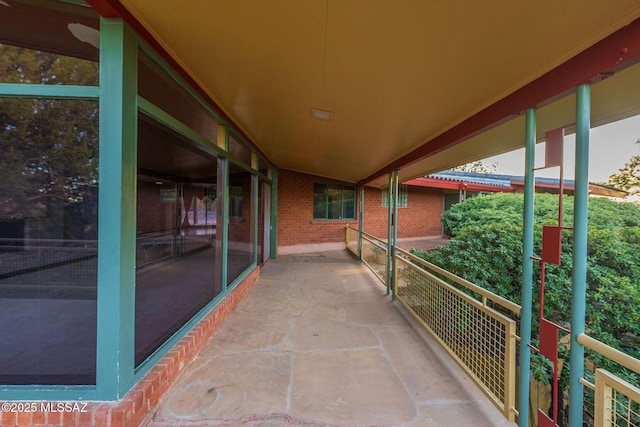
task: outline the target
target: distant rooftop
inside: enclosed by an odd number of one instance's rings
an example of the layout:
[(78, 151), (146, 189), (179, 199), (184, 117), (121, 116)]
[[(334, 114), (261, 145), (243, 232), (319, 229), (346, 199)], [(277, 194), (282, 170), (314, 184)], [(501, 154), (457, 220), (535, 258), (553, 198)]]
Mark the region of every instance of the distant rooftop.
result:
[[(444, 188), (453, 189), (462, 184), (465, 189), (481, 191), (505, 191), (505, 189), (510, 189), (516, 191), (518, 187), (524, 185), (524, 176), (470, 172), (448, 170), (428, 175), (423, 178), (419, 178), (405, 182), (409, 185), (432, 186), (438, 188)], [(626, 197), (629, 193), (608, 185), (589, 182), (590, 193), (594, 195), (622, 198)], [(560, 182), (559, 178), (536, 177), (535, 180), (536, 187), (551, 189), (555, 189), (559, 188)], [(575, 184), (575, 180), (563, 179), (563, 185), (565, 190), (572, 192)], [(437, 181), (449, 183), (447, 185), (438, 185)]]

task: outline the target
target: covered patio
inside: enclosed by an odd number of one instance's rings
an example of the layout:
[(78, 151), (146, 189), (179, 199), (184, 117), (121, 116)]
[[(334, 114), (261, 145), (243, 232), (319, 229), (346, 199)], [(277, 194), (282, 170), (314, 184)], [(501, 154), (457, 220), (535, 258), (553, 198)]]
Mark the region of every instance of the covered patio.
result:
[(271, 261), (262, 271), (261, 278), (220, 328), (180, 379), (172, 388), (146, 425), (150, 427), (202, 425), (229, 426), (319, 426), (367, 425), (422, 426), (464, 425), (471, 426), (512, 426), (431, 337), (419, 328), (399, 303), (392, 302), (376, 278), (346, 251), (310, 254), (283, 256)]

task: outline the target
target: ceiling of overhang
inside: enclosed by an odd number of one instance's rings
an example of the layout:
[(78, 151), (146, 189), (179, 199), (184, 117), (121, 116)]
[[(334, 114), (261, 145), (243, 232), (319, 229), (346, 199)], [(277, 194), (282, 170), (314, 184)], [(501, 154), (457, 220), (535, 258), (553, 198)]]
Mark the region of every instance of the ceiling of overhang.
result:
[[(533, 1), (491, 0), (476, 3), (465, 0), (430, 1), (414, 0), (179, 0), (121, 0), (121, 2), (200, 86), (278, 167), (353, 182), (362, 180), (549, 71), (640, 16), (639, 0), (543, 0)], [(478, 138), (472, 151), (469, 141), (409, 166), (403, 174), (407, 178), (522, 146), (521, 128), (516, 119), (493, 130), (497, 139)], [(330, 122), (310, 116), (313, 107), (333, 113)], [(565, 115), (573, 108), (556, 102), (557, 114)], [(383, 179), (373, 185), (384, 185)]]

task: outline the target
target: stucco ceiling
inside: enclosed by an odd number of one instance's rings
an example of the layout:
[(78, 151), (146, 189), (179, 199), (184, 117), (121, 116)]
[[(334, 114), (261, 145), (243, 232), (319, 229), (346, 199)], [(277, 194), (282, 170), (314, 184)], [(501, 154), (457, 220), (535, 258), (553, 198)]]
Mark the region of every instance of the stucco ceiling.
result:
[[(122, 4), (245, 133), (279, 167), (352, 182), (374, 176), (378, 171), (513, 93), (640, 17), (639, 0), (493, 0), (479, 1), (457, 0), (435, 1), (413, 0), (120, 0)], [(512, 117), (484, 136), (469, 138), (454, 147), (412, 163), (400, 172), (405, 179), (523, 145), (523, 118)], [(600, 115), (596, 122), (622, 116), (637, 108), (637, 97), (619, 102), (602, 93)], [(573, 105), (570, 96), (546, 107), (560, 125), (572, 123)], [(333, 113), (329, 122), (310, 116), (313, 107)], [(638, 86), (637, 72), (627, 77)], [(383, 186), (387, 179), (377, 179), (371, 183)]]

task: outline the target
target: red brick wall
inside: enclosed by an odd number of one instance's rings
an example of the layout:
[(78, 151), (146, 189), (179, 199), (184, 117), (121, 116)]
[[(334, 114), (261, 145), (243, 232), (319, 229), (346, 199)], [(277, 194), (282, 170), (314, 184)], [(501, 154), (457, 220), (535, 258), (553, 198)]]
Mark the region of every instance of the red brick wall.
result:
[(278, 246), (338, 242), (345, 241), (345, 228), (347, 224), (357, 225), (357, 220), (352, 221), (344, 220), (313, 220), (313, 187), (315, 182), (330, 182), (326, 178), (280, 169), (278, 177)]
[[(443, 209), (443, 190), (409, 186), (407, 192), (407, 208), (398, 208), (398, 238), (437, 236), (442, 235), (441, 217)], [(380, 238), (386, 238), (388, 231), (388, 208), (382, 206), (382, 190), (366, 187), (365, 194), (364, 231)]]
[[(317, 182), (329, 182), (326, 178), (281, 169), (278, 178), (278, 246), (342, 242), (345, 238), (345, 225), (350, 224), (357, 227), (358, 220), (313, 220), (313, 185)], [(443, 207), (443, 195), (442, 190), (414, 187), (409, 187), (407, 208), (398, 208), (399, 223), (398, 238), (413, 237), (440, 236), (442, 231), (440, 220)], [(387, 236), (387, 208), (382, 206), (382, 191), (374, 188), (365, 188), (365, 218), (364, 231), (382, 238)]]

